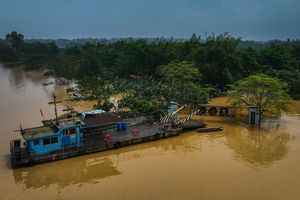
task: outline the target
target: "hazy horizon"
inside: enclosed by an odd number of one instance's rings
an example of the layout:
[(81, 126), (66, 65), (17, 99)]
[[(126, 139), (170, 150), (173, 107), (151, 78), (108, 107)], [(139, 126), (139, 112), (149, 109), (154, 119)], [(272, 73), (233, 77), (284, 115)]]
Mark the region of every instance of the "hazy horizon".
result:
[(263, 41), (277, 39), (300, 39), (300, 1), (294, 0), (263, 0), (265, 1), (253, 0), (251, 2), (244, 0), (204, 0), (201, 2), (194, 0), (188, 0), (184, 1), (176, 0), (168, 0), (162, 1), (154, 0), (150, 1), (142, 0), (132, 0), (129, 2), (118, 0), (88, 0), (84, 1), (80, 0), (55, 0), (44, 2), (36, 0), (19, 1), (15, 0), (1, 0), (0, 15), (0, 38), (4, 38), (7, 33), (14, 30), (23, 33), (27, 39), (70, 39), (93, 38), (125, 38), (129, 37), (138, 38), (154, 38), (161, 37), (188, 38), (194, 33), (203, 36), (213, 34), (219, 34), (228, 32), (235, 36), (240, 37), (245, 40), (250, 40)]

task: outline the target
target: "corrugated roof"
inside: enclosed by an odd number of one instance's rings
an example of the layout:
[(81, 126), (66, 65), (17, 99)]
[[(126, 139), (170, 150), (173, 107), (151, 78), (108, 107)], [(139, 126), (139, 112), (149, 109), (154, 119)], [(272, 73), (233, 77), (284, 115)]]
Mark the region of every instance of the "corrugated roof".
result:
[(55, 134), (54, 129), (50, 127), (46, 126), (40, 126), (42, 127), (37, 127), (25, 129), (22, 131), (23, 135), (23, 137), (25, 140), (29, 140), (43, 137), (51, 136)]

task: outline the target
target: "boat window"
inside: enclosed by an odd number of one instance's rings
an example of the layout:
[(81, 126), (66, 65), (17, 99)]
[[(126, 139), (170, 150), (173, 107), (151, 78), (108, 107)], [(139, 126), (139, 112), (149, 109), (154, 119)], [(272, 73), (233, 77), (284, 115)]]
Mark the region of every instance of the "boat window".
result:
[(50, 138), (44, 138), (43, 141), (43, 145), (47, 145), (50, 144)]
[(64, 131), (64, 135), (71, 135), (76, 134), (76, 128), (68, 128), (70, 129), (65, 129)]
[(54, 133), (55, 133), (59, 131), (59, 130), (55, 125), (51, 127)]
[(35, 145), (39, 145), (39, 139), (35, 139), (34, 141), (33, 139), (33, 144)]
[(59, 143), (58, 142), (58, 137), (56, 136), (54, 137), (52, 137), (51, 140), (51, 144)]

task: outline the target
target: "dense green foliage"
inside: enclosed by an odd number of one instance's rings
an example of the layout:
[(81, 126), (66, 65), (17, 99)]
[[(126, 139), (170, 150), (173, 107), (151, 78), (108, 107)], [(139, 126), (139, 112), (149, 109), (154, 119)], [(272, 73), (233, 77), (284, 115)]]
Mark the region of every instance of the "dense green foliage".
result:
[(11, 62), (11, 63), (15, 62), (26, 65), (27, 69), (35, 69), (43, 67), (47, 67), (54, 63), (59, 53), (59, 49), (54, 42), (44, 43), (37, 42), (31, 43), (24, 41), (24, 36), (21, 34), (14, 31), (6, 35), (6, 40), (0, 40), (0, 61), (7, 62)]
[(207, 102), (208, 98), (208, 92), (209, 92), (208, 88), (203, 88), (201, 82), (201, 75), (198, 68), (191, 63), (184, 61), (182, 62), (172, 62), (166, 65), (161, 66), (159, 69), (159, 73), (161, 77), (162, 82), (164, 86), (164, 93), (166, 94), (166, 98), (168, 102), (172, 101), (176, 101), (180, 104), (184, 104), (195, 105), (200, 103)]
[(289, 101), (289, 96), (286, 90), (286, 84), (275, 78), (262, 74), (258, 74), (256, 75), (252, 75), (246, 78), (239, 80), (235, 84), (231, 85), (231, 89), (228, 94), (233, 104), (237, 106), (256, 106), (259, 110), (261, 115), (267, 112), (274, 114), (279, 114), (281, 111), (286, 109)]
[(154, 79), (137, 78), (133, 81), (127, 81), (127, 84), (120, 84), (125, 85), (123, 93), (125, 97), (122, 102), (122, 106), (128, 107), (132, 110), (139, 112), (154, 112), (160, 109), (165, 108), (170, 101), (175, 101), (180, 104), (184, 104), (191, 105), (207, 102), (208, 98), (208, 89), (201, 87), (200, 80), (201, 82), (201, 77), (198, 69), (189, 62), (172, 62), (168, 64), (159, 67), (158, 78)]
[(21, 49), (24, 42), (24, 35), (16, 32), (17, 31), (13, 31), (13, 32), (7, 34), (6, 36), (6, 40), (16, 52), (20, 51), (20, 49)]
[[(6, 62), (15, 62), (24, 64), (27, 68), (34, 69), (44, 67), (51, 70), (58, 76), (63, 76), (70, 79), (78, 80), (89, 94), (95, 98), (107, 98), (108, 94), (127, 90), (128, 95), (127, 102), (139, 104), (142, 100), (153, 101), (148, 107), (161, 107), (161, 99), (167, 100), (172, 99), (182, 103), (194, 103), (199, 101), (203, 102), (207, 101), (207, 96), (224, 94), (228, 89), (229, 85), (253, 74), (262, 73), (282, 80), (288, 84), (288, 93), (294, 98), (300, 98), (300, 41), (274, 41), (262, 44), (256, 43), (251, 45), (227, 34), (202, 39), (194, 34), (189, 40), (161, 39), (124, 39), (81, 44), (69, 46), (65, 48), (58, 48), (54, 42), (40, 42), (26, 41), (22, 34), (13, 32), (8, 34), (6, 40), (0, 40), (0, 60)], [(102, 93), (107, 90), (107, 95)]]

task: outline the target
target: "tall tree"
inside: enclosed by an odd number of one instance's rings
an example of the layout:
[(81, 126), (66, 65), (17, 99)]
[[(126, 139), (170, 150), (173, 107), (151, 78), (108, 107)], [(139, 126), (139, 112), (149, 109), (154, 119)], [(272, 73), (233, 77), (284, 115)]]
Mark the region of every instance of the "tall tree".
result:
[(16, 31), (12, 31), (14, 32), (9, 33), (6, 35), (6, 39), (9, 43), (14, 49), (15, 51), (19, 51), (22, 46), (24, 42), (24, 35), (20, 33), (17, 33)]
[(203, 49), (198, 52), (198, 56), (196, 53), (194, 56), (195, 61), (200, 70), (203, 74), (203, 82), (214, 86), (223, 91), (225, 90), (227, 85), (232, 83), (242, 77), (242, 68), (241, 63), (238, 46), (241, 40), (233, 37), (228, 34), (223, 35), (215, 36), (208, 37), (206, 41), (203, 45)]
[(201, 103), (205, 103), (208, 99), (208, 92), (207, 88), (204, 88), (199, 84), (201, 79), (201, 74), (197, 68), (193, 66), (193, 64), (189, 62), (184, 61), (182, 62), (172, 62), (166, 65), (160, 67), (160, 74), (165, 85), (165, 95), (168, 100), (172, 100), (182, 104), (188, 104), (195, 105)]
[(267, 112), (278, 114), (280, 111), (285, 110), (290, 98), (287, 92), (287, 85), (279, 80), (271, 77), (264, 74), (258, 74), (256, 75), (252, 75), (248, 77), (238, 81), (235, 84), (231, 85), (231, 89), (229, 92), (229, 96), (231, 101), (233, 105), (240, 106), (256, 106), (259, 110), (260, 118)]

